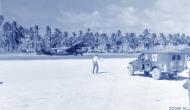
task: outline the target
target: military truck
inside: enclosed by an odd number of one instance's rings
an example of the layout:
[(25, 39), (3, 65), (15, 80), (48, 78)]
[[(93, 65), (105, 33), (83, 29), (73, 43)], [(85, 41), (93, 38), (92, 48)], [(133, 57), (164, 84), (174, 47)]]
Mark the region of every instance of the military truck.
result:
[(128, 68), (130, 75), (134, 75), (136, 71), (139, 71), (144, 72), (144, 75), (147, 76), (151, 75), (153, 79), (157, 80), (161, 79), (163, 75), (167, 75), (170, 79), (171, 78), (178, 76), (178, 73), (182, 72), (183, 70), (187, 69), (187, 63), (186, 65), (187, 60), (187, 56), (184, 52), (180, 51), (153, 51), (149, 52), (143, 52), (139, 55), (137, 59), (130, 62)]

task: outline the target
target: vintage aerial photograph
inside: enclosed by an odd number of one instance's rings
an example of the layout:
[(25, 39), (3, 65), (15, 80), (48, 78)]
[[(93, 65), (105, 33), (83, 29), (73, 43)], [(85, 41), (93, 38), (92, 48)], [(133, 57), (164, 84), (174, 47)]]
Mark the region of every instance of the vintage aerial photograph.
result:
[(0, 110), (190, 110), (190, 0), (0, 0)]

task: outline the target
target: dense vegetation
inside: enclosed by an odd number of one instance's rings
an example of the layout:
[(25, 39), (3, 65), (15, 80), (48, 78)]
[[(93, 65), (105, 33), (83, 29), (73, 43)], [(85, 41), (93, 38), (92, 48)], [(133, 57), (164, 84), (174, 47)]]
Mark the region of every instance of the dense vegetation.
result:
[(89, 27), (86, 32), (80, 31), (76, 33), (76, 32), (69, 33), (66, 31), (62, 31), (56, 27), (53, 32), (51, 28), (52, 27), (48, 26), (47, 25), (44, 36), (39, 34), (39, 29), (38, 25), (33, 26), (29, 28), (26, 28), (20, 25), (18, 25), (16, 21), (10, 21), (12, 22), (5, 21), (4, 16), (0, 15), (0, 53), (19, 53), (23, 52), (28, 53), (35, 53), (36, 51), (40, 51), (43, 49), (48, 51), (51, 48), (67, 47), (71, 46), (77, 42), (84, 41), (89, 49), (89, 52), (112, 52), (117, 53), (126, 52), (143, 49), (150, 50), (148, 49), (169, 48), (177, 48), (186, 47), (190, 46), (190, 37), (184, 34), (180, 34), (178, 33), (165, 35), (164, 33), (156, 34), (157, 33), (152, 33), (147, 29), (144, 30), (142, 34), (137, 35), (137, 34), (132, 32), (130, 33), (124, 33), (119, 30), (112, 34), (93, 32), (92, 32)]

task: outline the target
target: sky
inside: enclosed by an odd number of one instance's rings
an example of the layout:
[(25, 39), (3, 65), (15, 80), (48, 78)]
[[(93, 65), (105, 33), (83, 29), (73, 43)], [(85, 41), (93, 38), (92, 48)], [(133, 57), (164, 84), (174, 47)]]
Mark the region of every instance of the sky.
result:
[(85, 30), (90, 27), (92, 31), (103, 32), (109, 32), (107, 33), (116, 32), (119, 28), (123, 32), (133, 32), (142, 33), (145, 28), (149, 29), (153, 32), (160, 33), (160, 32), (169, 33), (181, 33), (190, 34), (190, 0), (0, 0), (0, 13), (4, 16), (6, 20), (10, 21), (14, 20), (18, 22), (18, 24), (28, 27), (38, 24), (41, 30), (44, 30), (47, 25), (52, 27), (52, 29), (59, 28), (63, 31), (76, 32), (80, 30)]

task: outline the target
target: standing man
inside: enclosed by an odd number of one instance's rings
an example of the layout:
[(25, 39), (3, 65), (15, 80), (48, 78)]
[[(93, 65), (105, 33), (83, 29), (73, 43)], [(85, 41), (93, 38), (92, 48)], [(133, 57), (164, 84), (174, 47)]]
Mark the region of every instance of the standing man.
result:
[(93, 61), (93, 75), (95, 72), (98, 73), (99, 67), (98, 63), (99, 57), (98, 59), (97, 53), (93, 58), (92, 63)]
[(189, 102), (189, 107), (190, 105), (190, 71), (188, 72), (189, 76), (188, 80), (183, 84), (183, 87), (188, 90)]

